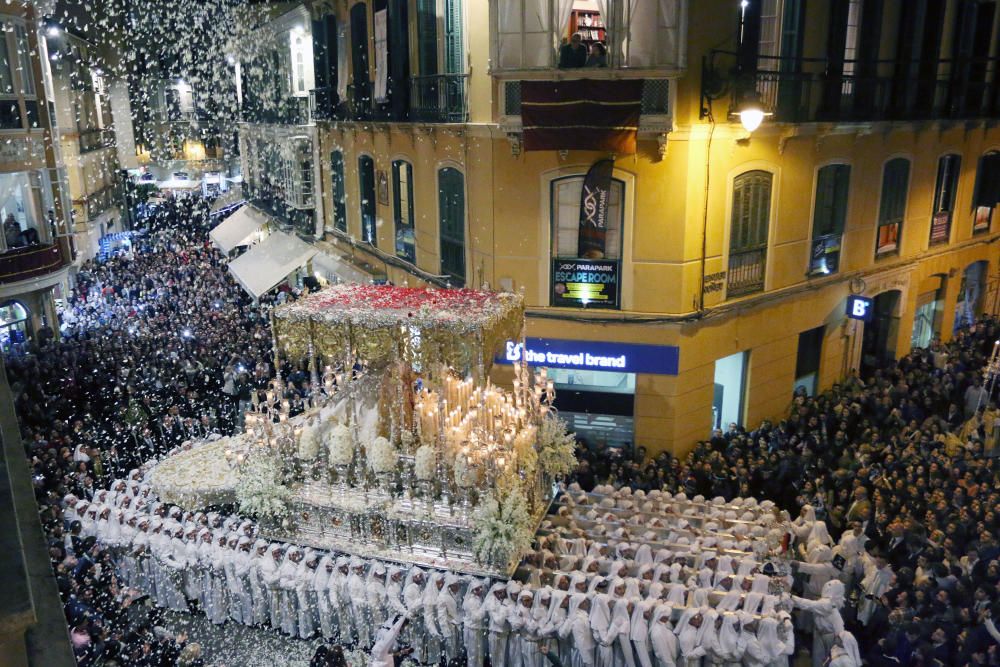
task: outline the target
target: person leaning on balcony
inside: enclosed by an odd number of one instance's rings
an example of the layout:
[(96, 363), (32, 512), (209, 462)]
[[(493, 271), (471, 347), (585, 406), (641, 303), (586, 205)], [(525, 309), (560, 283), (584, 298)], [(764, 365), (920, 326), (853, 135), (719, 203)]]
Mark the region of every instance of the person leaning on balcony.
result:
[(607, 49), (603, 42), (595, 42), (591, 47), (589, 55), (586, 62), (586, 67), (608, 68)]
[(13, 214), (9, 213), (4, 221), (3, 226), (4, 235), (7, 247), (10, 248), (16, 247), (22, 245), (20, 237), (21, 232), (20, 227)]
[(578, 32), (573, 34), (569, 42), (560, 46), (559, 57), (559, 68), (580, 68), (585, 67), (588, 63), (589, 51), (587, 47), (583, 42), (581, 33)]

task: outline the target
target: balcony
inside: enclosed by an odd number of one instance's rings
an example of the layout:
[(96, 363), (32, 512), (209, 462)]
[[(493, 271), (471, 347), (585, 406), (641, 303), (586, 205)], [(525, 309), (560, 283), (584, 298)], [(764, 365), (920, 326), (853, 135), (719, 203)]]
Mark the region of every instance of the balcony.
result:
[[(817, 122), (838, 122), (910, 121), (942, 119), (965, 119), (995, 117), (1000, 113), (1000, 58), (976, 58), (928, 62), (888, 60), (871, 62), (854, 61), (832, 62), (825, 59), (808, 59), (760, 58), (757, 71), (748, 76), (766, 112), (773, 113), (773, 121), (794, 123)], [(707, 57), (705, 74), (722, 57), (736, 58), (735, 53), (715, 51)], [(736, 107), (738, 91), (734, 89), (730, 108)]]
[(294, 125), (306, 125), (311, 122), (310, 113), (311, 97), (287, 97), (282, 99), (276, 104), (265, 105), (257, 101), (248, 101), (244, 106), (242, 116), (243, 122), (258, 124)]
[(468, 120), (467, 90), (468, 74), (441, 74), (443, 75), (419, 76), (411, 78), (410, 107), (410, 119), (417, 122), (452, 123), (462, 123)]
[(732, 298), (763, 291), (764, 284), (767, 250), (766, 246), (739, 250), (731, 250), (729, 255), (727, 281), (727, 297)]
[(43, 276), (58, 271), (72, 262), (73, 250), (70, 244), (69, 237), (61, 237), (56, 244), (37, 244), (19, 247), (0, 252), (0, 284), (9, 284)]
[(108, 129), (93, 129), (80, 132), (79, 139), (80, 150), (81, 154), (101, 149), (115, 146), (115, 136), (113, 131)]

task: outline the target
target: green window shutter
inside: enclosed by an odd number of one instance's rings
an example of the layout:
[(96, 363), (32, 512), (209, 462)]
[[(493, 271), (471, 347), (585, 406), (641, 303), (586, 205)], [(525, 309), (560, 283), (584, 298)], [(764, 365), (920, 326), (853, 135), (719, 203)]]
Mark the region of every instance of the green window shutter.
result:
[(757, 170), (739, 175), (734, 182), (732, 210), (730, 247), (731, 251), (747, 250), (767, 245), (772, 176), (769, 172)]
[(464, 72), (463, 61), (462, 10), (462, 0), (445, 0), (445, 46), (446, 74), (460, 74)]
[(813, 230), (813, 238), (835, 234), (842, 234), (846, 218), (849, 187), (850, 166), (842, 164), (826, 165), (820, 169), (818, 175)]
[(445, 168), (438, 171), (441, 260), (441, 272), (449, 276), (455, 286), (465, 286), (465, 206), (464, 175), (455, 168)]
[(437, 0), (417, 0), (418, 61), (419, 75), (426, 76), (438, 73), (437, 9)]
[(359, 160), (360, 210), (362, 241), (376, 246), (376, 201), (374, 161), (370, 156), (362, 155)]
[(879, 224), (901, 222), (905, 212), (910, 161), (905, 158), (895, 158), (886, 163), (884, 169), (879, 217)]
[(344, 174), (344, 161), (342, 152), (334, 150), (331, 154), (331, 167), (333, 210), (333, 220), (335, 229), (342, 232), (347, 232), (347, 225), (345, 199)]

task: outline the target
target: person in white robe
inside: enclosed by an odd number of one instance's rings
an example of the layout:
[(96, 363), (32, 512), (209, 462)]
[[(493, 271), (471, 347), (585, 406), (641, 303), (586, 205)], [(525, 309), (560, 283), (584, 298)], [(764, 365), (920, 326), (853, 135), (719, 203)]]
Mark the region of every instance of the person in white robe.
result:
[(594, 667), (595, 663), (594, 651), (595, 647), (594, 635), (590, 626), (590, 609), (591, 599), (580, 593), (575, 593), (570, 595), (566, 619), (558, 631), (559, 639), (568, 643), (570, 647), (570, 660), (564, 664), (570, 667)]
[(425, 663), (437, 664), (441, 660), (442, 650), (442, 639), (440, 630), (437, 625), (437, 600), (444, 583), (444, 575), (439, 572), (431, 572), (427, 578), (427, 582), (424, 588), (422, 602), (423, 621), (425, 632), (425, 652), (424, 659)]
[(316, 612), (320, 633), (326, 641), (336, 638), (335, 625), (336, 618), (333, 612), (329, 595), (329, 584), (336, 565), (330, 555), (323, 555), (320, 559), (311, 583), (311, 588), (316, 601)]
[(489, 650), (490, 664), (499, 667), (506, 667), (509, 663), (507, 659), (507, 643), (510, 636), (510, 624), (508, 620), (511, 612), (507, 597), (507, 584), (497, 583), (491, 586), (485, 602), (488, 634), (487, 643)]
[(844, 624), (840, 611), (845, 602), (845, 591), (844, 584), (839, 580), (835, 579), (829, 581), (824, 584), (819, 600), (813, 600), (795, 596), (791, 598), (795, 607), (811, 612), (813, 624), (812, 663), (813, 667), (822, 667), (826, 657), (831, 651), (839, 633), (844, 631)]
[(227, 541), (227, 547), (224, 553), (223, 569), (227, 588), (228, 614), (231, 619), (238, 623), (243, 623), (243, 607), (241, 598), (242, 590), (242, 583), (237, 573), (237, 563), (240, 553), (238, 548), (239, 538), (235, 533), (231, 532), (226, 535)]
[(423, 625), (423, 597), (426, 580), (424, 571), (416, 566), (410, 566), (403, 584), (402, 600), (407, 616), (412, 619), (403, 631), (405, 640), (414, 650), (413, 657), (419, 663), (423, 663), (426, 649), (426, 631)]
[(183, 574), (186, 568), (185, 545), (182, 539), (184, 529), (173, 520), (164, 526), (159, 544), (161, 549), (155, 553), (160, 567), (160, 575), (158, 591), (162, 588), (163, 593), (160, 599), (164, 608), (174, 611), (187, 612), (188, 607), (182, 587), (183, 583)]
[[(388, 618), (392, 618), (400, 614), (407, 615), (407, 608), (403, 601), (403, 589), (406, 572), (403, 568), (396, 566), (390, 566), (388, 569), (388, 577), (385, 586), (385, 599), (384, 603), (386, 612)], [(404, 629), (401, 636), (405, 639), (407, 635), (406, 629), (409, 627), (409, 623)]]
[(266, 541), (258, 539), (254, 542), (250, 561), (249, 580), (252, 603), (251, 626), (261, 626), (269, 620), (269, 594), (266, 586), (263, 581), (261, 571), (263, 565), (272, 558), (268, 553), (268, 545)]
[(460, 657), (462, 638), (462, 619), (459, 604), (459, 599), (462, 583), (459, 577), (451, 572), (445, 576), (443, 586), (436, 600), (436, 616), (437, 626), (442, 638), (442, 647), (448, 662)]
[(704, 620), (703, 625), (704, 631), (702, 635), (701, 641), (706, 653), (703, 659), (703, 665), (706, 667), (721, 667), (723, 660), (721, 653), (721, 647), (718, 640), (718, 633), (721, 628), (722, 620), (718, 613), (715, 609), (709, 608), (704, 611)]
[(299, 568), (302, 561), (302, 551), (298, 546), (290, 545), (287, 549), (284, 560), (279, 570), (278, 596), (279, 604), (279, 626), (282, 632), (291, 637), (296, 637), (298, 633), (298, 604), (296, 590)]
[(652, 655), (650, 641), (650, 624), (653, 620), (654, 607), (656, 603), (652, 601), (646, 600), (635, 604), (630, 623), (630, 636), (635, 656), (636, 667), (652, 667)]
[(351, 600), (347, 590), (347, 582), (350, 576), (350, 559), (345, 556), (338, 556), (335, 562), (336, 567), (331, 577), (328, 589), (328, 594), (333, 612), (339, 619), (339, 632), (338, 639), (341, 644), (350, 646), (356, 644), (355, 622)]
[(738, 614), (734, 612), (725, 612), (720, 615), (722, 622), (717, 634), (717, 654), (721, 658), (723, 667), (741, 667), (744, 648), (740, 643), (739, 622)]
[(511, 630), (508, 646), (508, 658), (510, 667), (537, 667), (537, 651), (530, 639), (534, 637), (535, 623), (531, 612), (534, 605), (535, 595), (527, 587), (518, 592), (515, 605), (510, 614), (508, 620)]
[(550, 613), (543, 627), (539, 631), (539, 636), (544, 637), (561, 662), (568, 664), (571, 658), (569, 642), (560, 638), (559, 631), (567, 619), (570, 602), (569, 594), (565, 591), (557, 589), (551, 591), (552, 598), (549, 604)]
[(376, 633), (374, 643), (371, 650), (369, 667), (393, 667), (395, 663), (393, 649), (402, 630), (409, 620), (406, 616), (401, 615), (383, 623)]
[(192, 601), (201, 607), (204, 581), (204, 574), (199, 557), (200, 540), (198, 538), (199, 527), (194, 524), (188, 524), (185, 528), (184, 555), (186, 566), (183, 576), (183, 590), (187, 600)]
[(371, 615), (373, 627), (380, 627), (387, 620), (386, 605), (386, 585), (387, 571), (385, 565), (379, 561), (373, 561), (371, 564), (366, 586), (367, 605)]
[(636, 667), (634, 654), (631, 642), (631, 618), (637, 603), (636, 598), (623, 598), (614, 601), (612, 609), (612, 623), (617, 629), (614, 644), (614, 661), (615, 667)]
[(207, 619), (213, 624), (220, 625), (224, 623), (226, 619), (225, 581), (217, 577), (213, 569), (213, 564), (217, 551), (212, 532), (207, 528), (203, 528), (198, 534), (199, 540), (198, 549), (196, 555), (202, 579), (202, 588), (200, 602)]
[(674, 632), (671, 620), (673, 609), (670, 604), (660, 604), (655, 607), (649, 634), (652, 652), (656, 667), (677, 667), (678, 650), (677, 638)]
[(283, 554), (280, 544), (272, 543), (268, 548), (268, 556), (263, 558), (259, 569), (261, 580), (267, 592), (268, 598), (268, 619), (272, 628), (276, 630), (281, 629), (282, 619), (282, 604), (281, 573)]
[(462, 642), (466, 650), (468, 667), (483, 667), (487, 649), (487, 606), (484, 597), (486, 582), (481, 579), (473, 579), (469, 583), (462, 601)]
[(365, 561), (357, 557), (351, 557), (350, 562), (350, 573), (347, 578), (345, 589), (351, 608), (354, 626), (356, 634), (358, 647), (364, 650), (370, 648), (372, 641), (372, 616), (367, 595), (367, 589), (365, 581)]
[(754, 641), (748, 641), (744, 657), (744, 667), (772, 667), (783, 663), (787, 667), (787, 659), (785, 655), (785, 642), (780, 639), (778, 635), (779, 620), (771, 616), (763, 616), (756, 623), (757, 629)]
[(837, 636), (829, 656), (828, 667), (862, 667), (862, 662), (858, 645), (856, 639), (850, 632), (842, 631)]
[(298, 637), (302, 639), (308, 639), (314, 635), (317, 626), (316, 613), (317, 604), (314, 597), (312, 584), (315, 577), (320, 555), (311, 549), (306, 549), (297, 569), (295, 589)]
[(705, 631), (705, 608), (688, 607), (682, 614), (677, 624), (675, 631), (677, 635), (679, 652), (681, 660), (679, 664), (685, 667), (700, 667), (702, 657), (707, 653), (702, 643), (702, 637)]
[(595, 667), (614, 667), (614, 646), (617, 639), (618, 629), (612, 622), (611, 598), (606, 594), (597, 594), (592, 597), (590, 619), (591, 629), (596, 643), (595, 658)]
[(141, 517), (136, 520), (137, 529), (132, 539), (130, 550), (134, 563), (132, 586), (156, 599), (154, 579), (151, 571), (150, 536), (149, 531), (151, 522), (148, 517)]
[(864, 598), (858, 608), (858, 621), (863, 627), (867, 625), (876, 608), (879, 598), (887, 592), (891, 586), (894, 578), (894, 574), (886, 558), (880, 551), (874, 554), (866, 554), (862, 556), (862, 565), (864, 573), (860, 586)]

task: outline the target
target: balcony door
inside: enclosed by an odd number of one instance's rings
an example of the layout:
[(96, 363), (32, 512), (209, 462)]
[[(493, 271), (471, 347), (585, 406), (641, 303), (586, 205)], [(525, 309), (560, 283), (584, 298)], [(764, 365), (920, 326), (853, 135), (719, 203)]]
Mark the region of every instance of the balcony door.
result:
[(369, 59), (367, 7), (364, 2), (357, 2), (350, 11), (351, 49), (352, 62), (353, 108), (356, 116), (365, 117), (365, 113), (370, 114), (372, 102), (372, 83), (369, 77)]
[(447, 275), (452, 286), (463, 287), (466, 283), (465, 232), (465, 205), (464, 174), (456, 168), (447, 167), (438, 170), (440, 243), (441, 257), (441, 273)]
[(360, 216), (361, 222), (362, 241), (373, 245), (377, 245), (376, 232), (376, 200), (375, 171), (373, 158), (367, 155), (361, 155), (359, 159)]
[(769, 225), (770, 206), (773, 176), (769, 171), (756, 170), (744, 173), (734, 178), (727, 281), (727, 297), (735, 297), (762, 291), (764, 287)]

